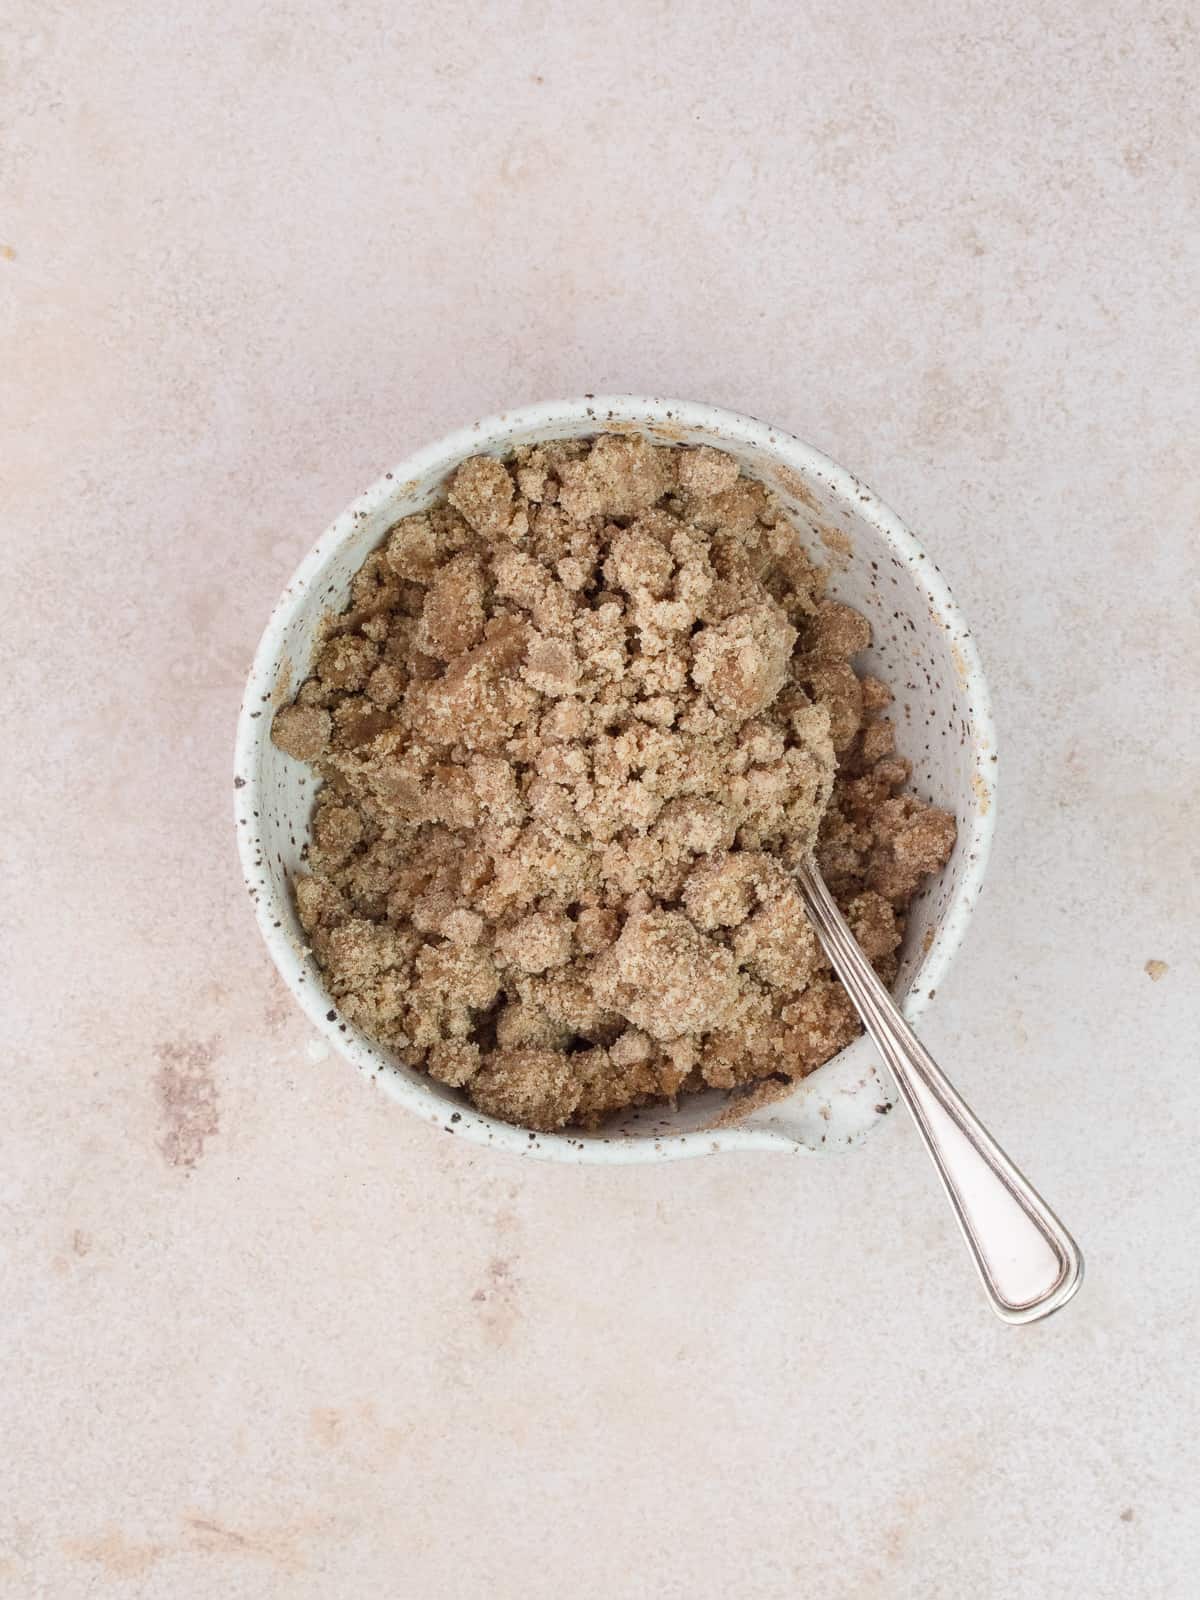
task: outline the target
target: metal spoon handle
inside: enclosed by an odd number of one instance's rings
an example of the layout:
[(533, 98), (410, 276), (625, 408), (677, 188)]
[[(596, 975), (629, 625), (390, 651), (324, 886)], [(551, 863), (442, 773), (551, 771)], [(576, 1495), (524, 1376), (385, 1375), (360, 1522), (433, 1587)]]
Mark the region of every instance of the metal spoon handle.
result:
[(994, 1310), (1007, 1323), (1031, 1322), (1052, 1313), (1071, 1299), (1082, 1281), (1083, 1257), (1066, 1229), (963, 1101), (909, 1027), (859, 947), (816, 867), (808, 863), (795, 874), (810, 916), (828, 956), (869, 1033), (891, 1071), (937, 1169)]

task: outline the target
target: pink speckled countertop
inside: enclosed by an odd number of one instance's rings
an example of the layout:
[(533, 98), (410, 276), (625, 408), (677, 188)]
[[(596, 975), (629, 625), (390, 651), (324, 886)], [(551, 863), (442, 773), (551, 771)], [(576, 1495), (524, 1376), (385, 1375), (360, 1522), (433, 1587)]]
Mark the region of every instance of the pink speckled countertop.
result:
[[(4, 1425), (0, 1593), (21, 1597), (575, 1600), (1181, 1598), (1197, 1592), (1194, 1185), (1197, 989), (1197, 364), (1194, 95), (1200, 57), (1194, 10), (1094, 4), (739, 5), (442, 5), (15, 0), (0, 23), (0, 470), (6, 609), (2, 662), (8, 807), (2, 862), (8, 1089), (0, 1165)], [(922, 533), (975, 626), (994, 688), (1005, 759), (1000, 829), (987, 896), (926, 1031), (936, 1051), (1078, 1233), (1090, 1263), (1083, 1294), (1058, 1320), (1016, 1331), (991, 1320), (913, 1131), (896, 1115), (858, 1156), (805, 1161), (756, 1156), (618, 1171), (538, 1167), (463, 1146), (390, 1108), (315, 1040), (268, 965), (241, 888), (230, 823), (230, 749), (241, 682), (263, 620), (286, 575), (333, 515), (385, 466), (462, 421), (513, 403), (588, 389), (678, 393), (768, 416), (857, 470)]]

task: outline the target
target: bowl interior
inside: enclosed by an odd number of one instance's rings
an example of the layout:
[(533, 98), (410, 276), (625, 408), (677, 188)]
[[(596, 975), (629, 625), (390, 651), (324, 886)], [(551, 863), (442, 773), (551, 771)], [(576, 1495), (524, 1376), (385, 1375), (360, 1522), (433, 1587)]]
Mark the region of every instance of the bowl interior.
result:
[(307, 675), (320, 623), (347, 603), (352, 576), (396, 520), (431, 504), (458, 463), (483, 450), (502, 455), (525, 443), (609, 431), (636, 431), (660, 443), (711, 444), (728, 452), (781, 498), (810, 556), (828, 569), (830, 592), (868, 616), (874, 637), (864, 664), (893, 688), (898, 749), (912, 761), (914, 792), (957, 813), (960, 835), (951, 861), (912, 905), (894, 991), (911, 1018), (923, 1010), (956, 946), (981, 879), (988, 838), (995, 755), (982, 680), (972, 643), (936, 570), (900, 523), (854, 478), (800, 442), (747, 418), (687, 404), (624, 399), (542, 406), (477, 425), (423, 452), (373, 486), (334, 524), (302, 565), (276, 607), (256, 656), (239, 727), (235, 799), (244, 871), (271, 954), (313, 1021), (358, 1066), (413, 1109), (457, 1133), (503, 1146), (574, 1159), (640, 1159), (644, 1154), (683, 1155), (759, 1142), (825, 1150), (852, 1144), (889, 1109), (893, 1093), (878, 1075), (872, 1047), (861, 1038), (805, 1080), (792, 1094), (731, 1127), (716, 1127), (729, 1102), (723, 1090), (686, 1098), (677, 1109), (649, 1107), (595, 1134), (534, 1135), (479, 1116), (459, 1094), (406, 1067), (340, 1020), (305, 945), (288, 886), (301, 865), (316, 784), (310, 769), (280, 753), (269, 740), (270, 718)]

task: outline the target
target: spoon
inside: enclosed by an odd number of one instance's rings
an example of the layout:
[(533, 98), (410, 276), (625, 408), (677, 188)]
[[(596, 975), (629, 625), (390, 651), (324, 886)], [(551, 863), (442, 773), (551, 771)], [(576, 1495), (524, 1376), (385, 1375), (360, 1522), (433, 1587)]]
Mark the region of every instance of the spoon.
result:
[(1028, 1323), (1049, 1315), (1070, 1301), (1082, 1282), (1083, 1260), (1078, 1247), (1054, 1213), (974, 1115), (911, 1030), (859, 946), (812, 860), (796, 869), (796, 878), (820, 941), (869, 1034), (887, 1064), (937, 1170), (995, 1313), (1008, 1324)]

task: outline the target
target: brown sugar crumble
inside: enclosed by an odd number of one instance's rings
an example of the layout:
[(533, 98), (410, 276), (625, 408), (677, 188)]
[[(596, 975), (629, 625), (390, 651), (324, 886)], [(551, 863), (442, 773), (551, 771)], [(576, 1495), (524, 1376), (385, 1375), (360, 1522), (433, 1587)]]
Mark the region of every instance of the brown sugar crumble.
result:
[(276, 746), (321, 774), (305, 874), (294, 885), (299, 917), (342, 1017), (494, 1116), (532, 1128), (593, 1127), (617, 1111), (709, 1087), (786, 1085), (826, 1061), (862, 1030), (809, 925), (791, 870), (812, 848), (860, 943), (885, 981), (894, 978), (906, 910), (922, 879), (945, 864), (955, 840), (954, 818), (904, 792), (911, 766), (894, 751), (888, 688), (851, 665), (871, 639), (865, 618), (823, 595), (823, 581), (777, 502), (723, 453), (605, 435), (522, 448), (508, 461), (480, 455), (456, 470), (443, 503), (398, 522), (353, 579), (350, 607), (329, 626), (308, 679), (272, 724)]

